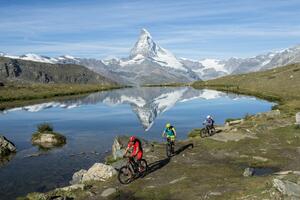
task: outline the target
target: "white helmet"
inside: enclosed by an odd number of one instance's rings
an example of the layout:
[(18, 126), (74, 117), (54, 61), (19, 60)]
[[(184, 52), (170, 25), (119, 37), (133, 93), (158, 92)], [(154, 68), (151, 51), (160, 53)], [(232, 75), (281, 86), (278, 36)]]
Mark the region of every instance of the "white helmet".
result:
[(207, 119), (210, 119), (212, 117), (209, 115), (208, 114)]

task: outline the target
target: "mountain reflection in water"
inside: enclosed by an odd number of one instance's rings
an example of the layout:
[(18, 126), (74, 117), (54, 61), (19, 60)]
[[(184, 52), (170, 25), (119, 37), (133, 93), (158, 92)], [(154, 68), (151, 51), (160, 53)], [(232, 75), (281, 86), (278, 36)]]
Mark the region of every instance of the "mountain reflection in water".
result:
[(76, 99), (70, 100), (56, 101), (27, 106), (6, 110), (4, 113), (22, 110), (30, 112), (37, 112), (46, 109), (58, 107), (60, 108), (71, 109), (84, 105), (102, 103), (111, 106), (122, 104), (129, 104), (143, 126), (146, 132), (149, 130), (158, 116), (173, 107), (177, 102), (184, 102), (196, 99), (207, 99), (205, 100), (215, 99), (226, 96), (232, 99), (242, 98), (240, 96), (233, 94), (227, 94), (223, 92), (205, 89), (201, 90), (197, 90), (190, 87), (175, 87), (177, 88), (169, 87), (151, 87), (147, 88), (139, 87), (137, 88), (130, 88), (94, 93), (87, 96)]

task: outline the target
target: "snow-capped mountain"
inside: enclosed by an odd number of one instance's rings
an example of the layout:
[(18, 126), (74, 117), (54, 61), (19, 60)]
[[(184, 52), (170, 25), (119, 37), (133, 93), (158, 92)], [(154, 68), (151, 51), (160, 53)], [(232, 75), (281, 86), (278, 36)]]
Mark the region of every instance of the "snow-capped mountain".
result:
[(186, 59), (181, 59), (181, 62), (185, 65), (189, 67), (198, 74), (200, 78), (205, 80), (227, 75), (232, 74), (237, 74), (253, 72), (270, 69), (289, 64), (296, 63), (300, 62), (300, 45), (280, 51), (275, 52), (271, 52), (253, 57), (249, 58), (235, 58), (233, 57), (226, 60), (208, 59), (200, 60), (198, 61)]
[(162, 66), (176, 69), (177, 70), (187, 71), (187, 70), (183, 65), (172, 53), (165, 49), (164, 49), (154, 42), (151, 35), (150, 34), (146, 29), (142, 29), (141, 33), (138, 40), (133, 47), (130, 52), (129, 60), (120, 63), (121, 65), (122, 66), (134, 63), (135, 61), (138, 65), (146, 59), (148, 59)]
[(107, 60), (103, 61), (108, 67), (108, 69), (116, 73), (123, 79), (129, 82), (129, 83), (142, 84), (177, 82), (188, 82), (200, 79), (198, 75), (193, 71), (182, 63), (178, 58), (169, 51), (163, 48), (156, 43), (148, 31), (144, 29), (142, 29), (138, 39), (133, 48), (131, 49), (130, 54), (127, 58)]
[(189, 82), (201, 79), (206, 80), (215, 78), (231, 74), (236, 74), (252, 72), (269, 69), (288, 64), (300, 62), (300, 45), (280, 51), (268, 53), (249, 58), (237, 58), (233, 57), (225, 60), (211, 59), (194, 60), (183, 58), (177, 58), (174, 54), (158, 45), (146, 29), (142, 29), (137, 41), (131, 50), (127, 58), (116, 58), (104, 60), (89, 58), (80, 58), (67, 55), (52, 58), (50, 57), (37, 55), (32, 53), (19, 56), (9, 55), (1, 52), (0, 56), (3, 57), (55, 64), (73, 64), (82, 65), (110, 79), (122, 84), (133, 84), (137, 85), (150, 84), (157, 84), (175, 82)]

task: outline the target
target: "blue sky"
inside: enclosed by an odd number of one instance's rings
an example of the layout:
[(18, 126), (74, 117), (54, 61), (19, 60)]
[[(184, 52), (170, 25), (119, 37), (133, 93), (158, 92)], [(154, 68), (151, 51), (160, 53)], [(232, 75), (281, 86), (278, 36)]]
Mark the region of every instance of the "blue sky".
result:
[(209, 58), (248, 57), (274, 50), (282, 49), (300, 44), (300, 0), (294, 0), (176, 0), (133, 0), (129, 1), (115, 0), (100, 1), (92, 0), (0, 0), (0, 51), (17, 55), (28, 53), (35, 53), (43, 55), (54, 56), (66, 54), (82, 57), (105, 58), (114, 56), (119, 57), (126, 57), (137, 39), (141, 28), (145, 28), (152, 34), (153, 38), (158, 44), (172, 52), (177, 56), (195, 59)]

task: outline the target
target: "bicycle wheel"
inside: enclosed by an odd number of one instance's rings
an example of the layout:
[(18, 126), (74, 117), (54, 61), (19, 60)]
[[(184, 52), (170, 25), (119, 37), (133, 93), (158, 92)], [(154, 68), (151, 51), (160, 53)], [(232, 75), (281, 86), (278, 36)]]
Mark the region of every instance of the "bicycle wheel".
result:
[(170, 149), (172, 156), (174, 153), (174, 144), (173, 140), (170, 144)]
[(133, 173), (131, 169), (128, 166), (124, 166), (120, 168), (118, 175), (118, 179), (121, 184), (126, 184), (130, 183), (133, 177)]
[(171, 157), (172, 156), (171, 151), (171, 145), (169, 141), (166, 145), (166, 151), (167, 157)]
[(147, 172), (148, 168), (148, 165), (146, 160), (145, 159), (141, 159), (140, 162), (140, 170), (139, 171), (141, 175), (143, 175)]
[(210, 131), (210, 136), (214, 135), (216, 132), (216, 130), (213, 126)]
[(200, 134), (201, 138), (202, 138), (206, 137), (207, 133), (207, 129), (206, 128), (202, 128), (200, 132)]

